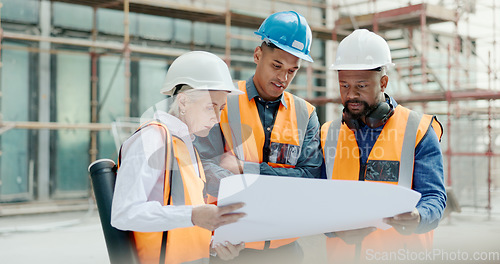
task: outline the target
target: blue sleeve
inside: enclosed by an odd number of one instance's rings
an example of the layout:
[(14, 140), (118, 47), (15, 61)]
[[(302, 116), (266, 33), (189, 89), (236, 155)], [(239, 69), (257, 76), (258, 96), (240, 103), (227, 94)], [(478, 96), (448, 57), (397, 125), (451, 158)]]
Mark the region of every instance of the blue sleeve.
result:
[(321, 167), (321, 177), (319, 178), (323, 179), (327, 179), (326, 167), (325, 160), (323, 159)]
[(265, 175), (273, 175), (293, 177), (312, 178), (321, 178), (321, 167), (323, 162), (323, 158), (321, 149), (319, 132), (320, 130), (320, 126), (316, 111), (313, 111), (309, 119), (308, 125), (300, 155), (295, 168), (274, 168), (265, 163), (260, 163), (260, 174)]
[(215, 125), (210, 131), (207, 137), (197, 137), (193, 143), (197, 150), (201, 159), (206, 178), (205, 191), (209, 194), (215, 197), (218, 197), (218, 192), (221, 179), (235, 174), (219, 166), (221, 157), (224, 152), (224, 141), (221, 130), (219, 125)]
[(444, 181), (443, 160), (438, 138), (431, 125), (421, 142), (417, 146), (415, 152), (415, 158), (413, 182), (413, 189), (422, 195), (416, 207), (419, 212), (421, 217), (421, 221), (415, 233), (425, 233), (432, 230), (437, 227), (446, 205), (446, 195)]

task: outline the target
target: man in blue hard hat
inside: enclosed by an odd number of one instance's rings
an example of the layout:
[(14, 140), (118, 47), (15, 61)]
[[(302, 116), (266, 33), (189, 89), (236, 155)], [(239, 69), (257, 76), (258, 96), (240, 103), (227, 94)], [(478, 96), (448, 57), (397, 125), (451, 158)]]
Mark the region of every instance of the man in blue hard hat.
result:
[[(216, 201), (220, 180), (228, 176), (245, 173), (294, 177), (319, 178), (321, 174), (322, 157), (320, 145), (319, 130), (320, 124), (314, 107), (304, 100), (285, 91), (295, 76), (301, 65), (302, 60), (313, 62), (310, 53), (312, 34), (306, 19), (294, 10), (271, 14), (262, 24), (255, 34), (261, 37), (263, 43), (255, 48), (253, 58), (256, 65), (255, 74), (247, 80), (238, 82), (239, 89), (245, 94), (228, 97), (226, 106), (222, 112), (219, 132), (222, 131), (222, 135), (214, 136), (215, 132), (206, 138), (197, 138), (195, 144), (199, 150), (203, 160), (207, 182), (206, 187), (210, 201)], [(297, 242), (297, 238), (246, 243), (245, 247), (233, 263), (301, 263), (303, 256), (302, 250)], [(217, 262), (217, 258), (213, 258), (212, 262)]]

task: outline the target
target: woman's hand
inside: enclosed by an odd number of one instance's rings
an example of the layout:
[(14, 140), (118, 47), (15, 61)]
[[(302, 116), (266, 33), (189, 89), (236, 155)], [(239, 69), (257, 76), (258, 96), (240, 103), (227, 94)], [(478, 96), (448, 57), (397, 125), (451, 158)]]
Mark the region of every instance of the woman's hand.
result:
[(235, 203), (230, 205), (222, 206), (216, 206), (211, 204), (201, 205), (193, 207), (191, 219), (192, 223), (195, 225), (212, 231), (221, 226), (235, 222), (246, 215), (245, 213), (233, 213), (234, 211), (239, 209), (243, 207), (245, 203)]

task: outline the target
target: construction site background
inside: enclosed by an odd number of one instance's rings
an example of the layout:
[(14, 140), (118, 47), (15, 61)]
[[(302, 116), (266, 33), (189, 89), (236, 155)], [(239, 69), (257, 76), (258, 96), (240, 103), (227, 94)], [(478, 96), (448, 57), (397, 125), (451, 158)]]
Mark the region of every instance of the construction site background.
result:
[(190, 50), (206, 50), (221, 56), (230, 66), (234, 79), (248, 79), (254, 72), (253, 51), (259, 40), (253, 33), (268, 15), (276, 11), (296, 10), (305, 16), (313, 31), (312, 55), (314, 63), (305, 62), (288, 90), (314, 104), (321, 123), (339, 117), (342, 110), (335, 73), (327, 69), (333, 62), (338, 41), (357, 28), (367, 28), (380, 34), (388, 41), (396, 67), (389, 71), (390, 82), (387, 92), (400, 103), (414, 110), (436, 115), (443, 125), (444, 133), (441, 145), (444, 156), (446, 184), (450, 190), (452, 219), (481, 219), (473, 223), (486, 227), (495, 219), (494, 211), (499, 205), (494, 196), (498, 193), (500, 168), (500, 91), (499, 68), (500, 62), (498, 17), (500, 4), (495, 0), (433, 0), (423, 1), (355, 0), (258, 0), (252, 1), (208, 0), (41, 0), (0, 0), (0, 212), (1, 220), (40, 215), (55, 221), (62, 214), (85, 211), (94, 205), (87, 165), (99, 158), (117, 159), (117, 147), (136, 127), (141, 113), (164, 98), (158, 93), (169, 65), (178, 55)]

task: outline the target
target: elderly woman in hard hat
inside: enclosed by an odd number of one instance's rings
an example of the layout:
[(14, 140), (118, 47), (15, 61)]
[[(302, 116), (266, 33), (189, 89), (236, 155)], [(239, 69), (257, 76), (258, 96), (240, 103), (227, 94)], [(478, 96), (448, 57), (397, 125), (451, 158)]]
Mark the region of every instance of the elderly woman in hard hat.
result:
[[(165, 83), (161, 92), (171, 96), (172, 102), (167, 112), (154, 109), (151, 120), (145, 123), (122, 145), (119, 158), (119, 165), (112, 207), (111, 224), (118, 229), (133, 231), (138, 256), (141, 263), (207, 263), (209, 258), (211, 231), (222, 225), (232, 223), (243, 217), (244, 213), (232, 213), (244, 205), (236, 204), (220, 207), (204, 203), (204, 190), (205, 176), (197, 153), (192, 144), (195, 135), (206, 136), (208, 132), (219, 120), (221, 110), (225, 107), (227, 94), (240, 92), (234, 87), (227, 65), (216, 55), (206, 52), (197, 51), (184, 54), (174, 61), (167, 72)], [(215, 245), (214, 250), (223, 259), (232, 259), (245, 245), (227, 245)]]

